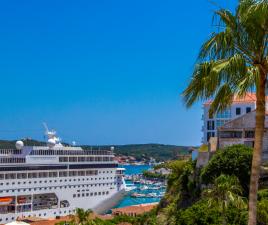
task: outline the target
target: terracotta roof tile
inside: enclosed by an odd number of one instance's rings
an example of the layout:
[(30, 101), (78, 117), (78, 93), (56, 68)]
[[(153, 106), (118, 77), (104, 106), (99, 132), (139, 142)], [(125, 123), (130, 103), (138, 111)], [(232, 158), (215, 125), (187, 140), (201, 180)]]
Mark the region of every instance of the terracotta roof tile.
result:
[(151, 211), (154, 207), (156, 207), (157, 204), (140, 204), (142, 205), (137, 205), (129, 206), (121, 208), (112, 209), (113, 214), (119, 213), (124, 214), (132, 213), (139, 214), (140, 214)]
[[(254, 93), (249, 92), (247, 93), (246, 94), (246, 95), (242, 97), (238, 97), (237, 95), (234, 95), (233, 99), (233, 103), (243, 103), (247, 102), (249, 103), (256, 102), (256, 94)], [(211, 104), (213, 100), (212, 99), (207, 101), (203, 104), (205, 105), (209, 105)], [(268, 100), (268, 96), (266, 96), (266, 100)]]
[[(71, 217), (69, 216), (63, 216), (58, 219), (49, 219), (37, 218), (29, 217), (31, 218), (27, 218), (24, 220), (32, 225), (53, 225), (59, 222), (66, 221), (66, 222), (71, 221)], [(103, 220), (109, 220), (113, 218), (113, 215), (108, 214), (104, 215), (99, 215), (94, 213), (92, 216), (92, 218), (99, 218)]]
[[(61, 219), (45, 219), (37, 221), (38, 220), (31, 222), (30, 221), (28, 222), (32, 225), (53, 225), (59, 222), (65, 221), (69, 221), (72, 219), (68, 216), (64, 216), (64, 217), (59, 218)], [(31, 220), (31, 218), (28, 219)]]

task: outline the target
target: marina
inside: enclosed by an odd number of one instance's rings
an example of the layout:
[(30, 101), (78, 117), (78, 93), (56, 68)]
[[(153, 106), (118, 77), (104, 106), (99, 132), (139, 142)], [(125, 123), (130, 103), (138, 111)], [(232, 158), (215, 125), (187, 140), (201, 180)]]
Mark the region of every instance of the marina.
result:
[(142, 172), (153, 169), (151, 165), (120, 165), (120, 167), (125, 168), (126, 195), (119, 203), (115, 208), (127, 207), (128, 206), (153, 203), (158, 203), (165, 193), (166, 189), (166, 185), (165, 181), (160, 181), (157, 179), (147, 179), (143, 177)]

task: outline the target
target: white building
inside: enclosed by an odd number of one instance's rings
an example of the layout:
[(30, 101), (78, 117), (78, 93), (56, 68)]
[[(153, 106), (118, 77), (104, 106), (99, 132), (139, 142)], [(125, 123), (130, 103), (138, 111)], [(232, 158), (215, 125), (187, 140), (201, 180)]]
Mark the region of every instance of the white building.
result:
[(203, 134), (202, 142), (203, 144), (207, 144), (211, 136), (212, 137), (216, 137), (217, 135), (217, 128), (221, 126), (227, 122), (249, 112), (253, 111), (256, 107), (256, 94), (254, 93), (248, 93), (243, 97), (241, 98), (236, 95), (233, 97), (233, 101), (230, 107), (223, 111), (216, 114), (212, 117), (209, 116), (209, 109), (212, 102), (213, 101), (208, 101), (203, 104), (203, 108), (204, 112), (202, 116), (204, 123), (202, 128)]

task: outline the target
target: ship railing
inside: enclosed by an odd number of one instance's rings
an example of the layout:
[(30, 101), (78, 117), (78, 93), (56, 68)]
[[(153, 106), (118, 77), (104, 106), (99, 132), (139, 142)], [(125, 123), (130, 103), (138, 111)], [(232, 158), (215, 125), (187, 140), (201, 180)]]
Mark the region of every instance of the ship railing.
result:
[(74, 150), (47, 150), (49, 149), (44, 150), (40, 149), (41, 150), (32, 150), (30, 154), (31, 155), (67, 155), (65, 156), (72, 155), (113, 155), (113, 153), (112, 151), (100, 150), (84, 150), (80, 151)]
[(16, 149), (0, 149), (0, 155), (18, 155), (22, 154), (22, 150)]

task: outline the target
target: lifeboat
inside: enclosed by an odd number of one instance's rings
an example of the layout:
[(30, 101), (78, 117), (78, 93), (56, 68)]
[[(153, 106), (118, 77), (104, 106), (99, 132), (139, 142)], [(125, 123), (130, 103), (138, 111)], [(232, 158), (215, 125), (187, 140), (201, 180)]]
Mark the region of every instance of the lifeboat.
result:
[(0, 205), (5, 205), (10, 204), (13, 200), (13, 198), (11, 197), (0, 197)]
[(26, 197), (18, 197), (17, 202), (20, 204), (26, 203)]

